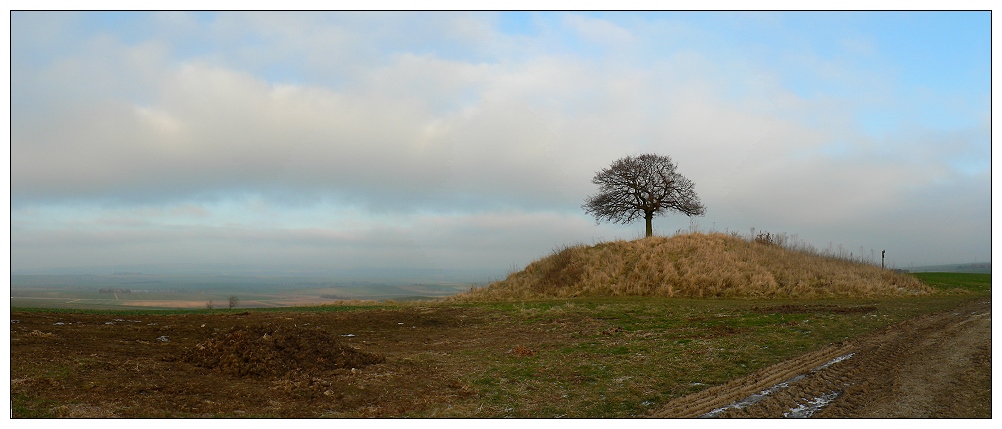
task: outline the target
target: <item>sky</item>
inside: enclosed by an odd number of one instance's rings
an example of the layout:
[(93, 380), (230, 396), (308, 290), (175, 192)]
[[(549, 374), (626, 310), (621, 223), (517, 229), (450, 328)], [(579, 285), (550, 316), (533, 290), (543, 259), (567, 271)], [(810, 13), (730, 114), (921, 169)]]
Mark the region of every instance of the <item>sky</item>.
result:
[(580, 206), (597, 188), (590, 179), (618, 158), (650, 152), (671, 156), (707, 208), (703, 218), (669, 214), (653, 220), (656, 235), (685, 230), (787, 233), (819, 248), (842, 245), (848, 251), (886, 251), (888, 262), (896, 267), (991, 260), (991, 14), (982, 12), (12, 12), (10, 19), (10, 262), (12, 272), (64, 268), (202, 264), (298, 267), (333, 271), (362, 268), (464, 270), (495, 277), (516, 270), (562, 246), (642, 237), (644, 224), (597, 224)]

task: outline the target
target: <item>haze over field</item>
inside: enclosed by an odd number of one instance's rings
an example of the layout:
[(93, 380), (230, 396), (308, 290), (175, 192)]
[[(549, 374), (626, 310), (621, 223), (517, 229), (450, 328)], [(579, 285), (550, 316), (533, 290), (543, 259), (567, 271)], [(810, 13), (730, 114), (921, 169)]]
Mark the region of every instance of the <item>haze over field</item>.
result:
[[(620, 13), (99, 13), (13, 12), (11, 16), (10, 262), (13, 273), (59, 268), (114, 267), (201, 264), (298, 267), (304, 270), (474, 270), (494, 277), (533, 261), (559, 245), (640, 237), (644, 224), (598, 225), (580, 207), (596, 189), (591, 176), (619, 157), (649, 152), (672, 156), (708, 210), (697, 220), (702, 229), (786, 232), (814, 245), (887, 250), (888, 262), (898, 267), (990, 260), (991, 20), (990, 12)], [(655, 233), (667, 234), (690, 225), (683, 215), (654, 218)]]

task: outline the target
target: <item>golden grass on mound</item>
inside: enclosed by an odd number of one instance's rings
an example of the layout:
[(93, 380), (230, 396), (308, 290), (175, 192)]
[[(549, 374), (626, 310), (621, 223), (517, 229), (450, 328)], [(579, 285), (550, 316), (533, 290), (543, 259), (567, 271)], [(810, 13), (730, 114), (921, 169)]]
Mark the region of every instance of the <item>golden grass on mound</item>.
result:
[(866, 297), (923, 294), (933, 291), (913, 277), (864, 263), (785, 248), (767, 241), (747, 241), (735, 235), (692, 233), (668, 237), (652, 237), (630, 241), (615, 241), (590, 246), (580, 245), (566, 248), (532, 263), (522, 271), (512, 274), (502, 281), (456, 296), (455, 300), (515, 300), (557, 297), (599, 296), (658, 296), (696, 298), (708, 297), (787, 298)]

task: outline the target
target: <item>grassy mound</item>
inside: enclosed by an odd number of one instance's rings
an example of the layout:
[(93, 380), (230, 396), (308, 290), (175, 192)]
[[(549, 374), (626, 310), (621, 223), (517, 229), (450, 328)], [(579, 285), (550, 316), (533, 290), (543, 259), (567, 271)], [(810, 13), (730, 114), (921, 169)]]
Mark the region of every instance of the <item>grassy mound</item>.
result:
[(522, 271), (512, 274), (504, 280), (457, 296), (456, 300), (513, 300), (589, 296), (658, 296), (696, 298), (710, 297), (775, 298), (873, 297), (931, 293), (932, 289), (910, 276), (861, 262), (790, 249), (767, 241), (749, 241), (732, 235), (694, 233), (670, 237), (652, 237), (631, 241), (606, 242), (592, 246), (580, 245), (566, 248), (532, 263)]
[(183, 360), (201, 367), (212, 369), (228, 374), (239, 376), (283, 375), (295, 371), (328, 370), (342, 368), (360, 368), (366, 365), (384, 362), (383, 356), (363, 352), (341, 343), (338, 337), (319, 329), (280, 327), (269, 325), (256, 325), (244, 327), (235, 327), (226, 332), (222, 332), (186, 351)]

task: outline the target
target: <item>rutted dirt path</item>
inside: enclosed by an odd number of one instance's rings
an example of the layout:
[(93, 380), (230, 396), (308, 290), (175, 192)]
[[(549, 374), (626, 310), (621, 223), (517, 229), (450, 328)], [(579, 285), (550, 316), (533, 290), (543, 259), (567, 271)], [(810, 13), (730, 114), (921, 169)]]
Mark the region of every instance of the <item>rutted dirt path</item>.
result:
[(882, 331), (771, 366), (748, 376), (670, 402), (654, 417), (981, 417), (991, 417), (991, 300), (986, 299), (966, 304), (950, 311), (921, 316), (889, 327)]

